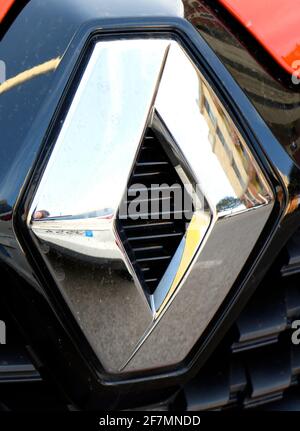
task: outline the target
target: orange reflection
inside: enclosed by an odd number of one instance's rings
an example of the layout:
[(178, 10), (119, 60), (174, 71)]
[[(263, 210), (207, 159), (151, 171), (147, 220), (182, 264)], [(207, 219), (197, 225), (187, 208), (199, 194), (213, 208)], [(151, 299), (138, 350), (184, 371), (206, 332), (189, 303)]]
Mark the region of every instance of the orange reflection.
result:
[(7, 14), (10, 9), (15, 2), (15, 0), (1, 0), (0, 5), (0, 22), (2, 22), (4, 18)]

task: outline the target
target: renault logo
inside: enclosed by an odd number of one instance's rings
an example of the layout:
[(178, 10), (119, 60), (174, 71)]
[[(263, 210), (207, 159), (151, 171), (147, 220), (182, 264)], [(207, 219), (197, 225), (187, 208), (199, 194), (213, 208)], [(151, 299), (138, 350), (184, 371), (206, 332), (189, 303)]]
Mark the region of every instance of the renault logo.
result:
[(168, 38), (124, 38), (97, 42), (94, 47), (66, 114), (46, 167), (35, 194), (28, 217), (28, 225), (38, 247), (58, 287), (106, 371), (112, 373), (130, 372), (175, 365), (184, 360), (211, 320), (229, 292), (245, 263), (270, 215), (273, 205), (273, 195), (266, 179), (242, 135), (209, 84), (180, 44)]

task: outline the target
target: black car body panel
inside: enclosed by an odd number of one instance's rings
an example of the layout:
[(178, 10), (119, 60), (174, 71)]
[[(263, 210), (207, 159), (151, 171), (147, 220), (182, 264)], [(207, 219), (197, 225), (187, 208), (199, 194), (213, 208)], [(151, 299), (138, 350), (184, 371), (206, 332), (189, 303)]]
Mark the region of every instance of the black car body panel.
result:
[[(278, 253), (300, 225), (298, 207), (292, 205), (299, 195), (300, 188), (299, 153), (300, 93), (286, 84), (287, 78), (280, 75), (281, 82), (268, 73), (270, 65), (264, 56), (264, 66), (255, 60), (256, 51), (252, 52), (245, 47), (249, 40), (237, 25), (214, 2), (210, 5), (201, 1), (150, 1), (118, 0), (58, 1), (30, 0), (18, 13), (14, 20), (1, 29), (0, 57), (7, 65), (7, 87), (0, 91), (0, 198), (4, 209), (0, 215), (0, 256), (2, 277), (7, 279), (1, 290), (1, 296), (19, 326), (42, 377), (53, 379), (57, 388), (69, 402), (81, 408), (121, 408), (157, 403), (171, 396), (200, 369), (246, 304)], [(276, 204), (271, 218), (249, 260), (247, 267), (236, 282), (232, 294), (184, 364), (174, 370), (163, 370), (158, 374), (129, 375), (122, 378), (107, 376), (100, 367), (97, 360), (66, 307), (43, 263), (35, 254), (24, 225), (30, 201), (52, 147), (55, 127), (62, 117), (69, 93), (81, 72), (81, 66), (88, 51), (91, 39), (138, 32), (153, 35), (166, 32), (185, 46), (233, 117), (246, 135), (270, 180), (276, 195)], [(232, 50), (237, 50), (242, 65), (232, 59)]]

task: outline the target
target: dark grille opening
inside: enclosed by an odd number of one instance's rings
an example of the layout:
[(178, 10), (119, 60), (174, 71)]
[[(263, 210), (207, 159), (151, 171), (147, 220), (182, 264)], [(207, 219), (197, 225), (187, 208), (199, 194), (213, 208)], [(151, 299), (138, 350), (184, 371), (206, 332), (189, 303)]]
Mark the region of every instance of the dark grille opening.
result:
[[(160, 142), (152, 130), (148, 129), (138, 154), (129, 183), (128, 188), (137, 194), (133, 196), (124, 196), (121, 207), (126, 209), (125, 215), (120, 212), (117, 223), (119, 232), (128, 255), (142, 284), (150, 294), (156, 289), (186, 231), (186, 226), (191, 217), (191, 213), (184, 213), (183, 198), (185, 203), (190, 199), (179, 176)], [(130, 216), (133, 201), (140, 205), (137, 209), (140, 217), (134, 220)], [(182, 194), (180, 209), (175, 203), (174, 194), (179, 190)], [(162, 193), (157, 194), (158, 186)], [(144, 186), (148, 193), (145, 197)]]
[(13, 320), (10, 317), (7, 311), (2, 306), (0, 309), (0, 320), (6, 323), (6, 344), (0, 344), (0, 382), (9, 382), (32, 381), (37, 381), (41, 380), (39, 373), (34, 366), (26, 350), (23, 340), (18, 332)]
[(211, 358), (195, 379), (188, 383), (175, 402), (173, 407), (185, 410), (219, 410), (231, 408), (252, 408), (286, 410), (300, 410), (300, 345), (292, 344), (292, 322), (300, 318), (300, 237), (298, 231), (282, 251), (256, 292), (234, 325)]
[(0, 302), (0, 320), (4, 321), (6, 325), (6, 344), (0, 344), (0, 411), (51, 410), (59, 410), (68, 408), (67, 404), (56, 387), (49, 382), (43, 379), (31, 359), (25, 342), (17, 326), (9, 313)]

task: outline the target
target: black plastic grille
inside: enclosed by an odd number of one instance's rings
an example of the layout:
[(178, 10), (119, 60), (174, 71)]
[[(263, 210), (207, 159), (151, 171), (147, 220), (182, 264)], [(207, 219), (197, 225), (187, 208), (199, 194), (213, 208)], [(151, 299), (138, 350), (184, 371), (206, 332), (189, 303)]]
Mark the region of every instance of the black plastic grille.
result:
[(0, 319), (6, 324), (6, 344), (0, 344), (0, 382), (40, 381), (41, 379), (39, 373), (34, 366), (30, 359), (23, 342), (12, 319), (2, 306), (0, 309)]
[[(188, 197), (179, 176), (160, 142), (151, 129), (148, 129), (141, 147), (127, 188), (138, 194), (134, 196), (125, 195), (121, 207), (126, 209), (129, 216), (120, 214), (118, 220), (118, 228), (127, 253), (142, 284), (151, 293), (155, 290), (174, 255), (176, 250), (186, 231), (186, 225), (192, 214), (183, 212), (183, 200), (179, 209), (175, 205), (174, 194), (179, 190), (182, 194), (182, 198), (187, 202)], [(140, 218), (136, 219), (131, 218), (130, 206), (133, 201), (141, 205), (138, 209)], [(149, 191), (146, 200), (143, 194), (144, 187)], [(154, 195), (158, 188), (163, 192), (158, 195)]]
[(0, 301), (0, 320), (4, 321), (6, 325), (6, 344), (0, 344), (0, 411), (50, 410), (67, 409), (67, 403), (62, 397), (56, 386), (42, 378), (40, 372), (35, 366), (29, 354), (30, 348), (26, 343), (16, 324), (9, 313), (3, 306), (2, 301)]
[(300, 410), (300, 346), (292, 344), (292, 322), (300, 318), (300, 241), (300, 236), (298, 232), (287, 244), (250, 301), (222, 343), (196, 378), (187, 385), (177, 398), (175, 404), (176, 408), (191, 410), (204, 410), (236, 408), (249, 408), (258, 407), (264, 409)]

